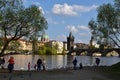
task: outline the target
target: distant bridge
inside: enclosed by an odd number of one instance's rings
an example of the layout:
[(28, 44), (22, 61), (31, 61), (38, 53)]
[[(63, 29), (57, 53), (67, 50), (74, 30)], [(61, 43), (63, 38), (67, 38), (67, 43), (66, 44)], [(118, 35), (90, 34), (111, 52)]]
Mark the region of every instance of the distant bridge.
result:
[(120, 57), (120, 48), (116, 48), (106, 49), (94, 48), (96, 49), (74, 49), (69, 51), (68, 54), (69, 55), (73, 54), (71, 53), (76, 53), (76, 55), (81, 55), (82, 52), (87, 52), (86, 56), (87, 54), (87, 56), (91, 56), (95, 53), (101, 53), (101, 56), (106, 56), (106, 54), (108, 54), (110, 52), (114, 51), (118, 53)]

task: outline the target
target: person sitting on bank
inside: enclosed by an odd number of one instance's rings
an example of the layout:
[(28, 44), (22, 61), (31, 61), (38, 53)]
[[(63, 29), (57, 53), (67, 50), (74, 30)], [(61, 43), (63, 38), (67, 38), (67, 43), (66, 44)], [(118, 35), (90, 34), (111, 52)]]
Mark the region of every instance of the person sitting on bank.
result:
[(83, 67), (82, 63), (79, 64), (79, 69), (82, 69)]

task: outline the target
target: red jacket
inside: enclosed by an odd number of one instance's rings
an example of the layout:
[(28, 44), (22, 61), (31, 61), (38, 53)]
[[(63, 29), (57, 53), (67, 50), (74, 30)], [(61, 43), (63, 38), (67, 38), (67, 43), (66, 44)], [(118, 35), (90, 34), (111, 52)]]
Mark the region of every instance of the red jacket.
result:
[(9, 64), (14, 64), (14, 59), (12, 58), (10, 59), (9, 60)]

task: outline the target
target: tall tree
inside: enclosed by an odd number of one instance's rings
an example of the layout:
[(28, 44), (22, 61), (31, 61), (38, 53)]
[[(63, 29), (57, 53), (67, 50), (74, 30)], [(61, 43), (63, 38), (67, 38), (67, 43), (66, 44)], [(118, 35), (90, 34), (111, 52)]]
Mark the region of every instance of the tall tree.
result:
[(47, 22), (42, 13), (42, 9), (41, 11), (38, 6), (32, 5), (30, 7), (26, 8), (23, 6), (22, 1), (23, 0), (1, 0), (0, 3), (1, 7), (0, 5), (0, 34), (3, 38), (4, 36), (5, 42), (2, 49), (0, 54), (2, 55), (6, 49), (9, 43), (14, 40), (17, 40), (23, 37), (28, 37), (33, 36), (33, 35), (38, 33), (43, 30), (47, 29)]
[[(120, 22), (120, 11), (118, 11), (119, 7), (118, 4), (120, 4), (120, 1), (119, 0), (115, 0), (115, 4), (114, 5), (110, 4), (104, 4), (100, 6), (99, 7), (97, 10), (98, 11), (97, 20), (97, 21), (92, 22), (92, 19), (89, 23), (89, 27), (90, 25), (91, 32), (96, 31), (95, 36), (97, 35), (99, 38), (96, 40), (102, 44), (106, 45), (110, 45), (110, 46), (114, 44), (118, 47), (120, 48), (120, 24), (119, 26)], [(94, 36), (93, 32), (92, 35)], [(93, 24), (96, 23), (95, 25)]]

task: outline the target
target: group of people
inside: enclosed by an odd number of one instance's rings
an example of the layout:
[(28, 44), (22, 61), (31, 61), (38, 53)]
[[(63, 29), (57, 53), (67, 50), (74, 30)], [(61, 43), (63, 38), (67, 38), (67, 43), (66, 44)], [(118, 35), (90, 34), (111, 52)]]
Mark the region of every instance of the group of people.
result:
[[(34, 65), (34, 69), (39, 71), (42, 70), (46, 70), (46, 63), (45, 59), (40, 59), (40, 58), (36, 61), (38, 62)], [(7, 66), (10, 73), (11, 73), (14, 68), (14, 63), (15, 65), (14, 58), (11, 56), (9, 60), (8, 61), (8, 66)], [(5, 59), (0, 57), (0, 65), (3, 70), (4, 67)], [(30, 61), (28, 64), (28, 69), (30, 72), (31, 66)]]
[[(14, 57), (13, 59), (12, 55), (8, 61), (8, 69), (10, 73), (11, 73), (14, 67)], [(5, 61), (4, 57), (0, 57), (0, 66), (3, 70), (4, 69), (4, 65)]]
[[(73, 61), (73, 69), (76, 70), (77, 68), (77, 62), (78, 62), (75, 56), (75, 59)], [(79, 63), (79, 69), (82, 69), (83, 67), (82, 63)]]
[[(40, 57), (37, 61), (37, 62), (34, 66), (34, 68), (35, 70), (40, 71), (42, 68), (42, 70), (46, 70), (46, 63), (45, 59), (40, 59)], [(28, 71), (30, 71), (31, 66), (29, 61), (28, 66)]]
[[(78, 62), (76, 58), (76, 56), (73, 61), (73, 69), (76, 70), (77, 68), (77, 62)], [(98, 58), (96, 58), (95, 62), (97, 67), (98, 65), (99, 67), (100, 61), (100, 59)], [(83, 67), (82, 63), (80, 61), (79, 65), (79, 69), (82, 69)]]
[[(34, 69), (38, 71), (40, 71), (42, 68), (42, 70), (46, 70), (46, 63), (45, 59), (41, 59), (39, 58), (34, 66)], [(11, 73), (14, 67), (15, 62), (14, 64), (14, 57), (13, 59), (12, 55), (8, 61), (9, 65), (8, 63), (8, 69), (10, 73)], [(73, 69), (76, 70), (77, 68), (77, 61), (78, 63), (76, 56), (73, 61)], [(0, 64), (1, 68), (4, 68), (5, 59), (4, 58), (0, 58)], [(99, 66), (100, 61), (99, 57), (98, 59), (97, 57), (95, 61), (97, 66)], [(82, 63), (80, 61), (79, 65), (79, 69), (82, 69), (83, 67)], [(28, 71), (30, 71), (31, 65), (29, 61), (28, 66)]]

